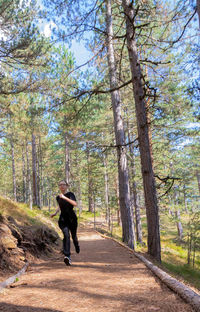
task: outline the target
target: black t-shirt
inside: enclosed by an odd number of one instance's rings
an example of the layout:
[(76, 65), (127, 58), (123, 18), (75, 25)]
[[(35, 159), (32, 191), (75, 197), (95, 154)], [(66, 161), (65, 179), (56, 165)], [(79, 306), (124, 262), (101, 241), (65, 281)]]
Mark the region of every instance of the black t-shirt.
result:
[[(76, 219), (76, 215), (73, 209), (73, 205), (68, 202), (64, 199), (60, 198), (60, 196), (57, 196), (56, 199), (59, 205), (61, 212), (61, 218), (62, 216), (65, 220), (70, 219), (75, 217)], [(71, 192), (67, 192), (67, 193), (63, 195), (65, 196), (72, 200), (76, 201), (76, 199), (75, 195)]]

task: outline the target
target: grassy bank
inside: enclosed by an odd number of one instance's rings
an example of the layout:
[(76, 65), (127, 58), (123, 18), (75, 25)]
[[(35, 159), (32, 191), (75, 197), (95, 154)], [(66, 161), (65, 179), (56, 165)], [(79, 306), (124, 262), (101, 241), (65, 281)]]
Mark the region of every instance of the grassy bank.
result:
[(55, 220), (53, 221), (49, 216), (49, 212), (45, 209), (41, 210), (35, 207), (34, 206), (32, 210), (31, 211), (28, 205), (23, 203), (17, 203), (11, 200), (0, 197), (0, 215), (9, 216), (10, 216), (16, 220), (20, 225), (25, 225), (29, 226), (34, 225), (42, 226), (44, 224), (51, 227), (58, 232), (58, 228), (55, 222)]

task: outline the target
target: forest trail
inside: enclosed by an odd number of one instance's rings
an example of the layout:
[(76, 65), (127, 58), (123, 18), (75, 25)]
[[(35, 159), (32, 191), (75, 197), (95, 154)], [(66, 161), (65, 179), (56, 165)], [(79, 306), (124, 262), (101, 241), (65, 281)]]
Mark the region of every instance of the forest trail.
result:
[(30, 266), (26, 274), (20, 277), (18, 282), (15, 283), (13, 288), (4, 289), (0, 296), (0, 311), (13, 312), (86, 312), (104, 312), (119, 311), (128, 312), (132, 311), (149, 312), (157, 311), (166, 312), (186, 312), (193, 311), (193, 309), (158, 280), (131, 252), (110, 239), (104, 238), (93, 230), (88, 228), (82, 228), (78, 230), (81, 250), (80, 254), (75, 254), (73, 245), (72, 248), (72, 267), (67, 267), (63, 261), (63, 257), (59, 252), (55, 253), (52, 257), (45, 260), (41, 260)]

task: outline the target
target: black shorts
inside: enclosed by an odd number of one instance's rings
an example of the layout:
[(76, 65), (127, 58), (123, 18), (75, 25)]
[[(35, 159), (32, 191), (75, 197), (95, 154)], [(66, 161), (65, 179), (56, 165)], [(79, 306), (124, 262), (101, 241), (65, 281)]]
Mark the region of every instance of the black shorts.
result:
[(76, 216), (64, 218), (64, 217), (60, 215), (58, 222), (58, 224), (61, 230), (65, 227), (68, 227), (70, 230), (73, 229), (77, 228), (78, 225), (77, 218)]

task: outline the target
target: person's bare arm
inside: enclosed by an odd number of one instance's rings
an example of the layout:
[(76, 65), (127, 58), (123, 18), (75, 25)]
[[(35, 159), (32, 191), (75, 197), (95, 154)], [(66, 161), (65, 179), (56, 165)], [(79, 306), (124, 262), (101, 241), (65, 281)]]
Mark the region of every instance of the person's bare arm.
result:
[(57, 215), (57, 214), (60, 210), (59, 206), (53, 215), (52, 213), (50, 216), (52, 218)]
[(61, 196), (59, 197), (65, 200), (71, 204), (71, 205), (76, 206), (77, 206), (77, 205), (76, 201), (73, 200), (67, 197), (62, 194), (58, 195)]

